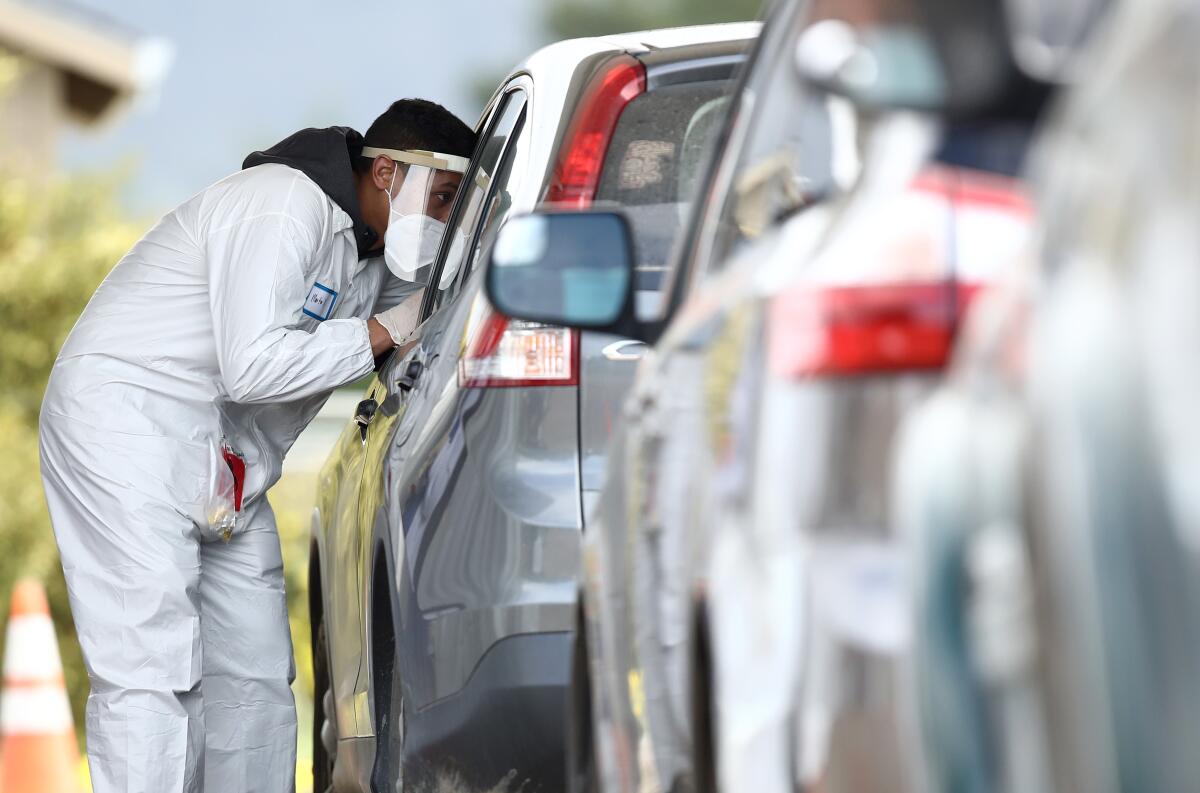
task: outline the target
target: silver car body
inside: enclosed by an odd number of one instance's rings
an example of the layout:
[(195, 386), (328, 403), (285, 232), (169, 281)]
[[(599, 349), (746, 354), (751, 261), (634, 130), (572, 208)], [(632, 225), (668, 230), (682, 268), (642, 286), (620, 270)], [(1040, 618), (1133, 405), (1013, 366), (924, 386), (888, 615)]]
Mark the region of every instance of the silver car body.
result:
[[(941, 130), (933, 120), (896, 112), (862, 123), (846, 107), (812, 97), (794, 66), (794, 42), (807, 20), (805, 3), (782, 3), (765, 30), (712, 183), (699, 205), (691, 254), (677, 264), (678, 305), (663, 335), (643, 360), (609, 457), (610, 475), (585, 539), (583, 609), (577, 652), (586, 652), (591, 664), (575, 668), (577, 688), (589, 689), (599, 787), (609, 791), (725, 790), (788, 791), (808, 785), (857, 790), (905, 790), (919, 772), (903, 676), (909, 667), (905, 564), (891, 510), (891, 467), (896, 429), (906, 410), (939, 382), (941, 358), (907, 368), (809, 373), (807, 359), (818, 353), (813, 296), (825, 288), (939, 283), (990, 278), (1028, 240), (1029, 210), (1014, 179), (980, 172), (998, 151), (1004, 164), (1019, 156), (1027, 130)], [(814, 198), (778, 212), (758, 213), (754, 178), (803, 135), (806, 102), (826, 107), (827, 144), (802, 139), (792, 166)], [(755, 236), (746, 233), (756, 219), (767, 221)]]
[[(479, 127), (482, 142), (464, 183), (479, 186), (479, 204), (461, 199), (448, 225), (468, 233), (468, 254), (453, 272), (443, 245), (425, 300), (417, 346), (384, 362), (322, 471), (313, 517), (310, 580), (315, 653), (321, 654), (327, 693), (319, 693), (317, 738), (333, 758), (333, 782), (340, 791), (367, 791), (371, 784), (392, 785), (402, 769), (410, 778), (448, 769), (486, 787), (503, 779), (553, 787), (561, 777), (562, 715), (574, 614), (583, 500), (592, 486), (589, 472), (603, 465), (610, 399), (632, 378), (633, 357), (608, 348), (621, 340), (583, 337), (581, 357), (569, 350), (560, 356), (573, 375), (552, 386), (505, 381), (498, 387), (477, 387), (467, 374), (470, 354), (493, 318), (480, 291), (481, 262), (506, 214), (530, 210), (546, 199), (575, 116), (581, 113), (596, 79), (618, 61), (643, 70), (645, 90), (625, 108), (692, 84), (722, 94), (758, 26), (746, 24), (679, 29), (565, 42), (542, 49), (513, 71), (484, 111)], [(555, 338), (553, 330), (517, 329), (513, 338)], [(609, 152), (623, 168), (631, 156)], [(673, 162), (660, 146), (660, 166)]]
[[(953, 375), (906, 423), (896, 487), (915, 552), (932, 572), (927, 601), (916, 601), (916, 641), (950, 651), (931, 657), (930, 676), (951, 681), (954, 698), (976, 702), (976, 708), (924, 713), (924, 753), (935, 761), (932, 790), (953, 789), (943, 768), (967, 769), (991, 791), (1073, 791), (1187, 790), (1195, 786), (1200, 764), (1191, 739), (1200, 727), (1199, 642), (1196, 561), (1197, 427), (1193, 408), (1200, 393), (1194, 354), (1200, 335), (1197, 322), (1200, 161), (1197, 157), (1200, 18), (1193, 4), (1168, 2), (1121, 4), (1087, 60), (1089, 81), (1072, 92), (1047, 127), (1032, 161), (1040, 210), (1038, 244), (1026, 260), (1014, 263), (1009, 281), (980, 304), (961, 343)], [(945, 586), (952, 575), (967, 583), (959, 589)], [(962, 633), (946, 616), (961, 615)]]

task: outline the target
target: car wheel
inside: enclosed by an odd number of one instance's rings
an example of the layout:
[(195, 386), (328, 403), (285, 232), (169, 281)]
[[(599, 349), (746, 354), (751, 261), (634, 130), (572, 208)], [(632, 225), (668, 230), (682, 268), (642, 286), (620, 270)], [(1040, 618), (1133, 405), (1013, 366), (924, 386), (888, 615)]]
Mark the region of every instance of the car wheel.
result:
[(314, 679), (314, 706), (312, 748), (313, 768), (313, 790), (317, 793), (329, 793), (333, 791), (333, 774), (337, 742), (337, 731), (329, 663), (328, 644), (323, 614), (319, 619), (312, 646)]
[(715, 726), (713, 706), (714, 700), (714, 680), (703, 608), (697, 622), (696, 641), (691, 678), (693, 725), (692, 747), (693, 755), (693, 789), (698, 793), (718, 793)]
[(398, 646), (395, 640), (389, 636), (386, 641), (391, 647), (376, 675), (376, 680), (382, 684), (385, 680), (387, 692), (385, 697), (376, 696), (376, 756), (372, 776), (372, 789), (381, 793), (404, 793), (404, 739), (406, 726), (404, 700), (399, 669)]
[(571, 684), (568, 719), (567, 754), (567, 793), (597, 793), (600, 789), (594, 747), (591, 688), (587, 646), (582, 630), (578, 630), (573, 647)]

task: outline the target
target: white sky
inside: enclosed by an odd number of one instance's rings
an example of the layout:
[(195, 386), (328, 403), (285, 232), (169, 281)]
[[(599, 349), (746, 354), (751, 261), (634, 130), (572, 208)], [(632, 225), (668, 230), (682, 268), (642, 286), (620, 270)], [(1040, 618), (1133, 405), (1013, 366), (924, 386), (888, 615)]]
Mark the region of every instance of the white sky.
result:
[(346, 3), (316, 0), (74, 0), (135, 29), (170, 40), (175, 59), (159, 91), (101, 130), (67, 133), (60, 143), (61, 163), (68, 169), (127, 165), (132, 171), (125, 197), (127, 205), (138, 213), (155, 215), (176, 205), (208, 184), (237, 169), (247, 152), (265, 147), (305, 126), (349, 125), (362, 132), (392, 100), (415, 95), (440, 102), (473, 126), (480, 111), (472, 86), (480, 73), (499, 76), (547, 40), (541, 26), (541, 0), (445, 0), (417, 3), (406, 0), (358, 0)]

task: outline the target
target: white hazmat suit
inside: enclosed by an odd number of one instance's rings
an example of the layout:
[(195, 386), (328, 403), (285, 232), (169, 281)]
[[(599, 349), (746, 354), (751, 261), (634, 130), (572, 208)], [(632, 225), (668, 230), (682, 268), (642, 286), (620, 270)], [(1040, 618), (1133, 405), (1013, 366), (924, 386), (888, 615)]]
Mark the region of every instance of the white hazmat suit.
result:
[[(218, 182), (169, 213), (119, 262), (88, 304), (54, 365), (42, 409), (40, 427), (43, 480), (91, 684), (86, 716), (89, 761), (95, 793), (136, 793), (289, 791), (294, 787), (296, 719), (290, 684), (294, 676), (279, 540), (265, 492), (279, 477), (283, 456), (334, 388), (371, 372), (373, 361), (365, 317), (417, 288), (390, 277), (381, 258), (361, 258), (375, 234), (342, 207), (358, 212), (347, 150), (358, 136), (348, 129), (305, 130), (259, 158), (260, 163)], [(206, 511), (216, 471), (229, 471), (219, 456), (222, 438), (246, 459), (245, 505), (231, 541), (223, 542), (210, 531)], [(325, 164), (283, 165), (295, 151), (308, 151)]]

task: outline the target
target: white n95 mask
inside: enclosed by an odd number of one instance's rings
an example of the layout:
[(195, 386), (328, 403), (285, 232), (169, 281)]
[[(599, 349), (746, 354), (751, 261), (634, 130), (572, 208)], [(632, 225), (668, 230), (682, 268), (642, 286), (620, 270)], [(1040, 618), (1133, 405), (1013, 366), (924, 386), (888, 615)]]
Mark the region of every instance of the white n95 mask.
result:
[(432, 265), (445, 230), (445, 224), (424, 214), (399, 215), (393, 210), (385, 236), (384, 258), (387, 268), (398, 278), (405, 281), (415, 281), (419, 269)]

